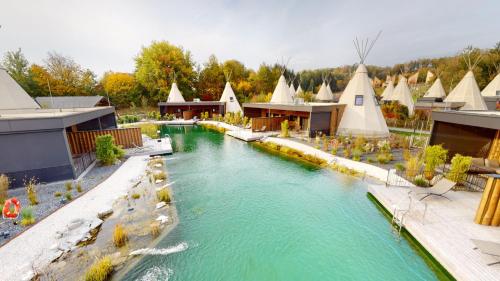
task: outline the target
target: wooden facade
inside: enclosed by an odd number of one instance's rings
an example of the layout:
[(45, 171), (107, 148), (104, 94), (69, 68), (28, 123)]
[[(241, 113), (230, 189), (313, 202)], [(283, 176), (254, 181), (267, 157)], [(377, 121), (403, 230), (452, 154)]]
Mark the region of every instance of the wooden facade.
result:
[(143, 146), (142, 140), (141, 129), (139, 128), (121, 128), (119, 129), (101, 130), (68, 132), (66, 133), (69, 146), (72, 154), (77, 155), (85, 153), (92, 151), (95, 151), (95, 140), (97, 136), (109, 134), (113, 136), (116, 145), (122, 146), (124, 148), (132, 148), (136, 146)]
[(174, 114), (178, 118), (182, 118), (186, 120), (186, 117), (196, 117), (200, 118), (201, 113), (208, 112), (211, 119), (215, 115), (221, 114), (224, 115), (225, 113), (225, 102), (213, 101), (201, 101), (199, 102), (188, 102), (170, 103), (162, 102), (158, 103), (159, 108), (161, 116), (163, 116), (166, 114)]
[(490, 159), (496, 159), (500, 161), (500, 130), (497, 130), (495, 137), (495, 138), (492, 143), (488, 157)]
[(286, 119), (283, 117), (269, 117), (271, 118), (265, 117), (255, 117), (257, 118), (252, 118), (252, 131), (276, 131), (281, 129), (281, 123)]

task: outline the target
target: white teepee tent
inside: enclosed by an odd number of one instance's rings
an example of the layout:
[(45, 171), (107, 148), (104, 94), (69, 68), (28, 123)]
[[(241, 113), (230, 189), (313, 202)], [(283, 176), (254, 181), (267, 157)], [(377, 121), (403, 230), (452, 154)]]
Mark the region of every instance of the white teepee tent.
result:
[(296, 97), (300, 94), (303, 93), (303, 89), (302, 89), (300, 84), (299, 84), (295, 93), (295, 97)]
[(328, 95), (332, 97), (332, 101), (334, 99), (334, 95), (331, 89), (330, 85), (331, 79), (327, 79), (327, 83), (326, 87), (328, 92)]
[(356, 39), (355, 44), (359, 57), (360, 55), (361, 62), (352, 78), (345, 89), (339, 100), (339, 104), (346, 104), (337, 132), (338, 134), (369, 137), (374, 138), (381, 138), (389, 136), (389, 131), (381, 110), (375, 98), (375, 93), (369, 79), (367, 70), (363, 62), (377, 39), (371, 42), (370, 46), (367, 50), (364, 44), (360, 44)]
[(412, 116), (414, 112), (414, 104), (412, 96), (409, 88), (407, 83), (407, 79), (403, 76), (401, 76), (397, 85), (395, 88), (392, 96), (392, 100), (398, 101), (401, 105), (405, 105), (408, 109), (408, 113), (411, 117)]
[(440, 78), (438, 77), (433, 84), (428, 90), (425, 94), (424, 97), (429, 98), (445, 98), (446, 96), (446, 94), (442, 84)]
[(274, 90), (270, 103), (284, 104), (288, 104), (293, 103), (293, 101), (290, 95), (290, 90), (288, 86), (287, 85), (284, 75), (282, 74), (279, 79), (277, 84)]
[(226, 114), (230, 112), (232, 113), (241, 112), (242, 110), (240, 105), (229, 82), (226, 82), (224, 90), (220, 99), (221, 102), (225, 102), (225, 112)]
[(0, 109), (39, 109), (40, 107), (35, 101), (34, 99), (30, 97), (14, 79), (9, 75), (5, 69), (0, 68)]
[(393, 96), (394, 88), (394, 84), (392, 80), (388, 80), (388, 83), (381, 96), (382, 96), (382, 99), (380, 100), (387, 101), (392, 100)]
[(329, 85), (328, 87), (325, 81), (326, 81), (323, 77), (323, 82), (315, 98), (318, 101), (333, 101), (334, 96), (330, 89), (330, 91), (328, 91)]
[(462, 110), (487, 110), (487, 107), (482, 96), (474, 76), (472, 70), (469, 70), (461, 81), (457, 85), (449, 94), (443, 102), (465, 102), (464, 106), (459, 109)]
[(296, 92), (295, 87), (294, 89), (293, 80), (290, 84), (289, 90), (290, 94), (290, 95), (292, 98), (293, 99), (295, 98)]
[(174, 103), (181, 102), (185, 102), (184, 98), (183, 98), (182, 94), (178, 88), (176, 82), (173, 82), (171, 88), (167, 101), (167, 102)]
[(435, 77), (434, 73), (432, 73), (432, 72), (428, 70), (426, 76), (425, 84), (426, 83), (427, 83), (431, 82), (434, 77)]
[(481, 91), (482, 96), (500, 96), (500, 73), (498, 73), (492, 81), (484, 88), (482, 92)]

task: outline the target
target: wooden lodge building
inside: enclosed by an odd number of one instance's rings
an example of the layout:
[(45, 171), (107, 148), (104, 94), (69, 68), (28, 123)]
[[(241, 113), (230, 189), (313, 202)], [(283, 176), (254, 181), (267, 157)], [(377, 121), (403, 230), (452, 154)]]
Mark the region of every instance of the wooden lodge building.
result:
[(306, 131), (310, 137), (314, 137), (319, 133), (329, 135), (334, 135), (337, 131), (345, 106), (344, 104), (328, 103), (287, 104), (259, 103), (243, 103), (244, 116), (252, 118), (252, 130), (263, 131), (270, 131), (280, 130), (280, 125), (282, 121), (287, 120), (289, 121), (290, 130), (302, 131)]

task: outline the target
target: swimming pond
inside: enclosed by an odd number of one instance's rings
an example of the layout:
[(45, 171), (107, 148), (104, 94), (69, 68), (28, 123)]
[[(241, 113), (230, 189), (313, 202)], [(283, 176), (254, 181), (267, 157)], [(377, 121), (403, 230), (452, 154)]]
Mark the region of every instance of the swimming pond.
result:
[(156, 247), (155, 255), (144, 256), (127, 274), (122, 280), (437, 280), (436, 275), (405, 240), (397, 241), (391, 233), (389, 222), (367, 197), (365, 182), (310, 165), (267, 153), (251, 145), (197, 126), (162, 127), (162, 133), (168, 133), (172, 138), (175, 153), (166, 162), (172, 184), (180, 223)]

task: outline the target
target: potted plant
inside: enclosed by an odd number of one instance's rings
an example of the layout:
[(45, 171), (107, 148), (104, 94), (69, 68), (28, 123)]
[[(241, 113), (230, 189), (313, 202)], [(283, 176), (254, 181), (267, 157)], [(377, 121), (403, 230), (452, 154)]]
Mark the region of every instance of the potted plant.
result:
[(424, 169), (424, 175), (427, 180), (431, 180), (434, 176), (435, 168), (440, 165), (444, 163), (445, 163), (448, 151), (441, 146), (443, 145), (434, 145), (426, 147), (424, 155), (425, 168)]
[(459, 183), (465, 179), (472, 162), (472, 158), (467, 156), (463, 156), (459, 154), (455, 154), (451, 161), (451, 166), (450, 171), (446, 174), (446, 178), (457, 183)]

